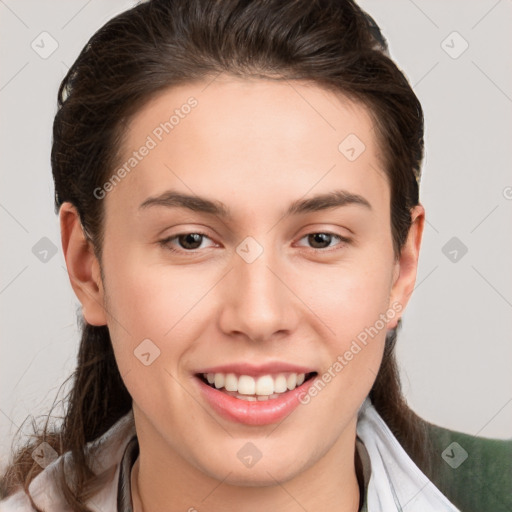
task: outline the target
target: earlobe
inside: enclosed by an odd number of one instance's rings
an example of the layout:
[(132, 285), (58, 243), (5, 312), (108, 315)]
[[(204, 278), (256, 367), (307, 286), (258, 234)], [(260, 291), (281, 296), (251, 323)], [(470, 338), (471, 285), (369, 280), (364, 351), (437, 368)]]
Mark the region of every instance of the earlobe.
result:
[(92, 242), (86, 239), (78, 212), (72, 203), (66, 202), (61, 205), (59, 213), (62, 246), (71, 285), (82, 306), (83, 316), (88, 324), (99, 326), (108, 324), (104, 305), (104, 293), (99, 270), (99, 263), (94, 253)]
[(394, 269), (393, 283), (390, 295), (390, 308), (394, 304), (400, 304), (400, 314), (388, 323), (388, 328), (395, 328), (411, 296), (415, 286), (419, 256), (423, 231), (425, 214), (423, 205), (417, 205), (411, 211), (411, 225), (407, 239), (402, 249), (399, 260)]

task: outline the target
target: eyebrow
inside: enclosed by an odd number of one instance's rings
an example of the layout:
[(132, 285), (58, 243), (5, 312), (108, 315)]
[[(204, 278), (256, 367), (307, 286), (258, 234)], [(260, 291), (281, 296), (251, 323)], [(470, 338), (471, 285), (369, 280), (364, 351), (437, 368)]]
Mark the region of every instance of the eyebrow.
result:
[[(171, 190), (168, 190), (160, 195), (146, 199), (138, 208), (143, 210), (155, 206), (186, 208), (193, 211), (206, 213), (220, 217), (227, 220), (232, 220), (233, 216), (228, 207), (222, 202), (203, 197), (190, 195)], [(284, 215), (286, 217), (293, 215), (297, 215), (350, 205), (358, 205), (366, 208), (372, 210), (371, 204), (362, 196), (341, 189), (325, 193), (319, 194), (309, 198), (296, 200), (290, 204)]]

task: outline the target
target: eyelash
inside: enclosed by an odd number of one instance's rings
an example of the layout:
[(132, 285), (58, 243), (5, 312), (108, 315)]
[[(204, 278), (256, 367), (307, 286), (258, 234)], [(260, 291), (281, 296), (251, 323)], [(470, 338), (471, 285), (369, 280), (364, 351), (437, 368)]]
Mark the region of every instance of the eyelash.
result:
[[(176, 234), (159, 241), (159, 244), (166, 249), (173, 253), (182, 254), (196, 254), (200, 249), (193, 250), (177, 249), (169, 245), (171, 241), (185, 235), (194, 234), (211, 239), (208, 235), (199, 231), (192, 231), (190, 232), (185, 232)], [(332, 236), (340, 240), (340, 247), (330, 248), (330, 247), (322, 249), (311, 248), (313, 251), (326, 253), (341, 249), (344, 245), (352, 243), (350, 239), (334, 233), (326, 231), (321, 231), (317, 232), (306, 233), (300, 240), (311, 235), (318, 234), (324, 234)]]

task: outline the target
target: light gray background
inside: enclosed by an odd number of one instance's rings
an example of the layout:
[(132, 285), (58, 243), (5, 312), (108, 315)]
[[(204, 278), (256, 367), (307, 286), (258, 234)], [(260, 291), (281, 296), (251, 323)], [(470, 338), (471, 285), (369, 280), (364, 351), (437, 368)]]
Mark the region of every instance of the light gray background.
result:
[[(505, 438), (512, 436), (512, 314), (512, 191), (511, 160), (512, 126), (511, 25), (512, 4), (511, 0), (462, 1), (363, 0), (359, 4), (373, 16), (387, 37), (393, 57), (410, 81), (423, 106), (426, 120), (426, 150), (420, 196), (427, 214), (417, 285), (407, 310), (397, 346), (405, 393), (412, 408), (431, 422), (474, 435)], [(30, 413), (41, 421), (55, 398), (59, 386), (74, 369), (78, 344), (77, 301), (69, 284), (60, 242), (58, 219), (53, 210), (53, 185), (50, 166), (51, 132), (58, 86), (67, 70), (94, 31), (119, 12), (134, 5), (133, 1), (68, 0), (26, 1), (0, 0), (1, 65), (0, 70), (0, 147), (1, 163), (0, 218), (2, 234), (0, 276), (1, 335), (0, 376), (0, 467), (4, 467), (14, 433)], [(43, 263), (31, 250), (45, 236), (59, 249)], [(38, 44), (40, 52), (51, 50), (51, 40), (40, 33), (47, 31), (59, 46), (48, 58), (43, 58), (30, 46)], [(465, 255), (454, 246), (442, 249), (453, 236), (468, 248)], [(458, 56), (466, 40), (470, 47)], [(30, 434), (30, 420), (22, 430)]]

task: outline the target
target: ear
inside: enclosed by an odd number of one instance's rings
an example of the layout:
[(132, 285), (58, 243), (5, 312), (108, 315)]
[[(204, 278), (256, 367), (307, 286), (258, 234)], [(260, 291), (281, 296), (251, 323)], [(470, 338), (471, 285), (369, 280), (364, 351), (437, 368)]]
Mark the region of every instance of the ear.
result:
[(71, 285), (82, 306), (83, 316), (88, 324), (99, 326), (107, 324), (106, 313), (104, 306), (104, 291), (100, 273), (100, 265), (94, 253), (92, 242), (86, 239), (78, 212), (72, 203), (66, 202), (61, 205), (59, 213), (62, 246)]
[(401, 304), (400, 314), (388, 322), (388, 329), (392, 329), (396, 327), (399, 319), (402, 315), (413, 291), (416, 280), (418, 261), (423, 231), (425, 215), (424, 206), (418, 205), (411, 210), (411, 224), (407, 239), (402, 249), (399, 260), (395, 264), (393, 275), (393, 282), (390, 297), (390, 301), (389, 305), (396, 304)]

